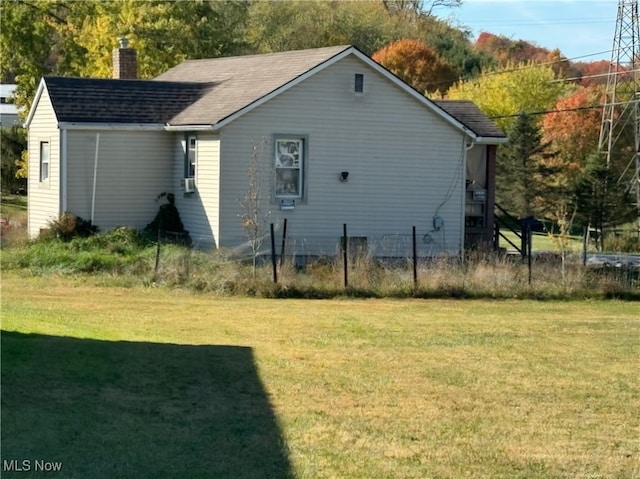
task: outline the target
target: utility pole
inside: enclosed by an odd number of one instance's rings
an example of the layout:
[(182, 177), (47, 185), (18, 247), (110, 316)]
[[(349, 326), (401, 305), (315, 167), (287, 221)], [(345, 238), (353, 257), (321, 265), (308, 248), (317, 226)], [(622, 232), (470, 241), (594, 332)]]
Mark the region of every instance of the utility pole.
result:
[(637, 0), (619, 0), (618, 5), (616, 27), (607, 82), (599, 142), (599, 152), (606, 157), (606, 167), (618, 175), (618, 184), (624, 184), (633, 195), (637, 211), (638, 227), (640, 228), (640, 72), (640, 36)]

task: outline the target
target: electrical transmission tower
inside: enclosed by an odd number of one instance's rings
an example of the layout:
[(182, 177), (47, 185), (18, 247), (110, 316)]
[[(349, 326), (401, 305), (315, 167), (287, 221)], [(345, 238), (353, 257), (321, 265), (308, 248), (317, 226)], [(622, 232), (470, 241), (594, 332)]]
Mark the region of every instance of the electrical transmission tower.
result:
[(606, 156), (607, 167), (619, 176), (618, 183), (624, 184), (633, 195), (640, 225), (640, 73), (640, 36), (637, 0), (619, 0), (618, 5), (616, 27), (613, 44), (611, 61), (608, 74), (599, 144), (599, 151)]

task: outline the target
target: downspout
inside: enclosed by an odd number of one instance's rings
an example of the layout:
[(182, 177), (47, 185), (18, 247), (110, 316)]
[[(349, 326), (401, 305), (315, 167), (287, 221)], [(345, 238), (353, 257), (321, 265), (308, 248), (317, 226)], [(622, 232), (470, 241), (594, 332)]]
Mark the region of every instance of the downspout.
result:
[[(460, 249), (461, 253), (461, 258), (464, 258), (465, 250), (466, 217), (466, 183), (467, 161), (467, 154), (475, 145), (472, 137), (468, 136), (465, 129), (463, 137), (463, 155), (462, 176), (461, 212), (462, 216), (461, 221)], [(469, 138), (468, 144), (467, 142), (467, 138)]]
[(98, 159), (99, 153), (99, 147), (100, 133), (96, 133), (96, 141), (94, 162), (94, 166), (93, 185), (92, 193), (91, 216), (91, 224), (95, 226), (95, 202), (96, 198), (97, 178)]
[(67, 174), (68, 168), (67, 161), (68, 163), (67, 152), (67, 129), (63, 128), (61, 131), (60, 160), (60, 176), (61, 174), (60, 183), (60, 213), (66, 212), (68, 208), (67, 199)]

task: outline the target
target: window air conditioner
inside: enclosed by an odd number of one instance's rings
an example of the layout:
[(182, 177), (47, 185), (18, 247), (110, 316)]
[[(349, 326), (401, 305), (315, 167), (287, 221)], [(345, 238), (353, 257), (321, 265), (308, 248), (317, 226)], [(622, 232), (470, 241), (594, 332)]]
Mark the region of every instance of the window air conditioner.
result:
[(185, 194), (186, 193), (192, 193), (196, 191), (195, 178), (184, 178), (182, 181), (182, 188)]

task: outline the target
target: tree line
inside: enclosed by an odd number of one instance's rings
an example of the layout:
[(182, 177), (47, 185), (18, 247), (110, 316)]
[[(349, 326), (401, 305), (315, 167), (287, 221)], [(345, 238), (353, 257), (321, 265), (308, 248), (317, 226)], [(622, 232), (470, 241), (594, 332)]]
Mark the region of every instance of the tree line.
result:
[(621, 143), (607, 166), (598, 150), (602, 103), (609, 62), (573, 62), (556, 49), (550, 51), (523, 40), (515, 40), (485, 32), (473, 41), (468, 30), (440, 18), (462, 4), (462, 0), (376, 0), (353, 2), (331, 0), (278, 2), (226, 0), (163, 1), (114, 0), (83, 2), (60, 0), (17, 0), (1, 2), (0, 56), (0, 81), (18, 83), (15, 101), (25, 114), (42, 75), (111, 77), (111, 54), (118, 37), (126, 36), (138, 52), (140, 78), (152, 78), (184, 60), (283, 51), (345, 44), (354, 45), (428, 97), (472, 100), (508, 134), (511, 143), (499, 148), (497, 179), (497, 201), (516, 216), (534, 215), (556, 221), (601, 227), (628, 222), (636, 213), (627, 183), (618, 181), (628, 160), (629, 144)]

